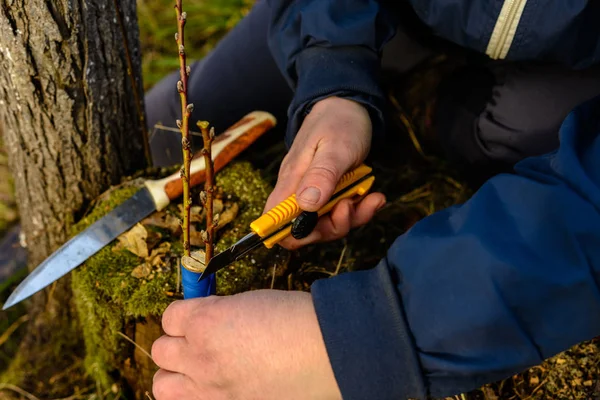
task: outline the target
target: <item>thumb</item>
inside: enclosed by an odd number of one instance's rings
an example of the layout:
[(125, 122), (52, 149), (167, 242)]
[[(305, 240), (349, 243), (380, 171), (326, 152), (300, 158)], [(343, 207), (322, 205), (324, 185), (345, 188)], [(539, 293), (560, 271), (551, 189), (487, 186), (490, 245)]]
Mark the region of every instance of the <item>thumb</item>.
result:
[(333, 149), (317, 149), (311, 162), (299, 184), (296, 196), (299, 205), (302, 210), (309, 211), (316, 211), (325, 205), (334, 193), (335, 187), (344, 173), (353, 167), (353, 162), (340, 157), (340, 152)]

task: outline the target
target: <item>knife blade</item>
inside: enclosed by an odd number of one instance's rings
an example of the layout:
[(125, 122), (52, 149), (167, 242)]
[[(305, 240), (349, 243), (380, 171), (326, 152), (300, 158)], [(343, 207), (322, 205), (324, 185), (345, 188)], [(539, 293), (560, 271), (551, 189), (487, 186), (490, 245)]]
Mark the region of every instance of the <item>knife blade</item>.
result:
[(334, 194), (326, 204), (315, 213), (308, 213), (301, 210), (294, 194), (268, 211), (250, 224), (251, 232), (227, 249), (213, 257), (206, 266), (199, 280), (203, 279), (236, 261), (261, 245), (271, 248), (285, 238), (291, 235), (298, 238), (293, 230), (299, 226), (300, 217), (306, 217), (312, 220), (308, 224), (308, 230), (304, 229), (303, 235), (307, 236), (314, 227), (319, 217), (330, 212), (337, 203), (343, 199), (350, 198), (357, 201), (366, 195), (374, 182), (371, 168), (363, 164), (355, 169), (343, 175), (335, 189)]
[[(163, 179), (146, 181), (141, 189), (102, 218), (68, 241), (45, 260), (21, 282), (3, 305), (4, 310), (33, 295), (74, 269), (145, 217), (155, 211), (159, 211), (167, 207), (170, 201), (180, 196), (183, 190), (180, 174), (177, 173)], [(219, 171), (230, 161), (245, 149), (266, 131), (275, 126), (276, 119), (268, 112), (256, 111), (247, 115), (216, 138), (213, 143), (212, 154), (215, 172)], [(198, 153), (191, 162), (190, 171), (190, 185), (195, 186), (205, 181), (205, 159)]]

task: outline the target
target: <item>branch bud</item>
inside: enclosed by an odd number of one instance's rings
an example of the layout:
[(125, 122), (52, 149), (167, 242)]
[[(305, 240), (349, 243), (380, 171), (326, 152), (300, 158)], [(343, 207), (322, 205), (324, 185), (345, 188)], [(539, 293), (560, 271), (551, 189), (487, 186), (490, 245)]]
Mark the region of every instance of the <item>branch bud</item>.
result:
[(178, 33), (179, 32), (175, 32), (174, 37), (175, 41), (178, 41), (179, 38)]
[(176, 123), (177, 127), (181, 129), (182, 127), (182, 121), (178, 119), (177, 121), (176, 119)]
[(211, 127), (209, 135), (210, 139), (213, 140), (215, 136), (215, 132), (214, 127)]
[(182, 21), (186, 21), (187, 15), (187, 13), (186, 12), (182, 12), (180, 18)]
[(194, 107), (193, 103), (189, 103), (191, 104), (188, 104), (186, 108), (188, 113), (192, 113), (194, 109)]
[(213, 227), (217, 227), (219, 223), (220, 215), (219, 213), (218, 213), (214, 215), (213, 220)]
[(177, 83), (177, 89), (179, 93), (180, 91), (180, 93), (184, 91), (183, 83), (180, 79)]
[(203, 230), (201, 232), (201, 237), (203, 241), (203, 242), (207, 243), (209, 240), (209, 235), (207, 231)]
[(180, 55), (184, 55), (185, 53), (185, 49), (183, 45), (180, 45), (179, 48), (179, 53)]
[(182, 137), (182, 146), (185, 151), (186, 149), (186, 151), (191, 149), (191, 147), (189, 139), (185, 137)]
[(201, 191), (200, 194), (200, 200), (203, 205), (206, 203), (207, 199), (207, 193), (205, 191)]
[(183, 165), (180, 169), (180, 176), (182, 179), (185, 178), (185, 169)]

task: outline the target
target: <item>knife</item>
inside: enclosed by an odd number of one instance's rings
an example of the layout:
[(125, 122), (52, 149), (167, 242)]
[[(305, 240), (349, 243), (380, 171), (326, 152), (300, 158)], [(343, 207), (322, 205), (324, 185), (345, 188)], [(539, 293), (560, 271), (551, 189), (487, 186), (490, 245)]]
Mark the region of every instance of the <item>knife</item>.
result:
[[(31, 296), (71, 271), (138, 222), (153, 212), (162, 210), (174, 199), (182, 195), (183, 187), (179, 172), (163, 179), (146, 181), (143, 188), (102, 218), (68, 241), (45, 260), (19, 284), (3, 306), (4, 310)], [(268, 112), (256, 111), (247, 115), (224, 132), (216, 137), (212, 146), (212, 155), (215, 172), (221, 170), (224, 166), (252, 143), (266, 131), (275, 126), (277, 120)], [(205, 163), (202, 155), (197, 153), (190, 164), (190, 185), (195, 186), (205, 181)]]
[(334, 193), (329, 202), (316, 212), (308, 212), (301, 210), (294, 194), (277, 205), (250, 224), (251, 233), (245, 236), (226, 250), (213, 257), (206, 266), (199, 280), (205, 279), (221, 269), (238, 260), (249, 252), (262, 245), (271, 248), (285, 238), (291, 235), (297, 239), (305, 238), (313, 230), (321, 216), (329, 212), (342, 199), (350, 198), (357, 201), (366, 195), (374, 182), (375, 178), (372, 174), (372, 169), (364, 164), (344, 174), (336, 186)]

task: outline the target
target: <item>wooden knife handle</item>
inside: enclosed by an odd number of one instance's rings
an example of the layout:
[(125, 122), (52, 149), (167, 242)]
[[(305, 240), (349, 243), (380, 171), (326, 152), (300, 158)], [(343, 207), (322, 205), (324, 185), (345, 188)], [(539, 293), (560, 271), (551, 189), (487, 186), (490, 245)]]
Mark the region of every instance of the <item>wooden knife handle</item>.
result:
[[(212, 148), (212, 157), (214, 164), (215, 173), (219, 171), (264, 133), (276, 125), (276, 118), (268, 112), (256, 111), (247, 115), (220, 135), (216, 136)], [(174, 199), (180, 196), (183, 192), (183, 185), (179, 172), (163, 179), (146, 181), (145, 185), (153, 197), (157, 210), (162, 210)], [(193, 158), (190, 167), (190, 183), (192, 187), (205, 181), (205, 163), (202, 154), (196, 153)]]

